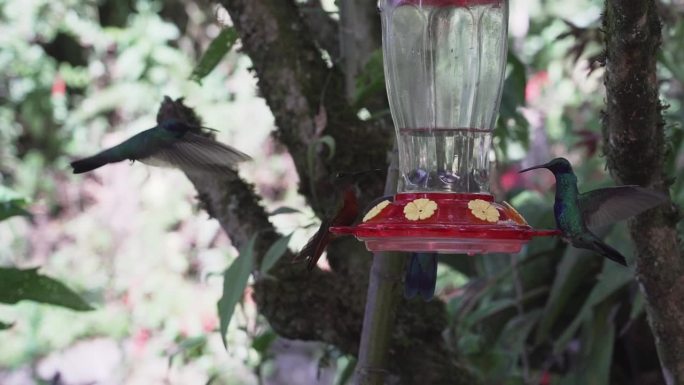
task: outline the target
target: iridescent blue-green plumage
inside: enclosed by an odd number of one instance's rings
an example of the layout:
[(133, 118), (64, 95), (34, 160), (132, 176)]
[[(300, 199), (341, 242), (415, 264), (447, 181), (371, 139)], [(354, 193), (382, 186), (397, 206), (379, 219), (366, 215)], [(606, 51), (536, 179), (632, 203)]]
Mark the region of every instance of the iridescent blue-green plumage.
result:
[(569, 162), (563, 158), (557, 158), (545, 164), (522, 170), (520, 172), (541, 168), (546, 168), (552, 172), (556, 179), (556, 188), (554, 210), (554, 215), (558, 229), (562, 231), (564, 237), (575, 247), (593, 250), (603, 256), (623, 265), (627, 264), (625, 258), (616, 250), (602, 241), (589, 229), (607, 225), (631, 217), (665, 202), (668, 198), (663, 194), (638, 186), (629, 185), (598, 189), (584, 193), (579, 193), (577, 186), (577, 179)]
[(409, 265), (406, 271), (404, 291), (405, 297), (410, 299), (419, 294), (426, 301), (430, 299), (434, 296), (437, 277), (437, 253), (429, 252), (416, 252), (411, 254)]
[(108, 164), (128, 160), (134, 161), (138, 160), (151, 165), (176, 167), (186, 172), (222, 172), (233, 171), (236, 163), (250, 159), (247, 155), (208, 136), (202, 127), (194, 126), (175, 119), (169, 119), (161, 122), (158, 126), (139, 133), (118, 145), (102, 151), (93, 156), (72, 162), (73, 172), (77, 174), (87, 172)]

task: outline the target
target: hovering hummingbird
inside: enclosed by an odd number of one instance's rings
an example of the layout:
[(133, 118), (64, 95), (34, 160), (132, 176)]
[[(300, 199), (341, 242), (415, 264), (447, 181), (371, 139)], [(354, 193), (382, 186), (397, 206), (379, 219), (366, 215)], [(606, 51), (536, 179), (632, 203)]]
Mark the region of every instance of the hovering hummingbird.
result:
[(333, 215), (323, 219), (318, 230), (302, 249), (299, 254), (294, 257), (294, 261), (306, 260), (308, 270), (313, 270), (325, 249), (334, 236), (329, 230), (331, 227), (342, 226), (350, 226), (358, 219), (360, 212), (360, 207), (358, 201), (357, 188), (354, 183), (361, 177), (370, 173), (375, 173), (383, 171), (374, 169), (351, 173), (338, 173), (334, 184), (338, 186), (342, 186), (342, 194)]
[(406, 271), (404, 291), (404, 295), (408, 300), (419, 294), (426, 301), (430, 300), (434, 295), (437, 277), (437, 253), (433, 252), (413, 252), (410, 257), (409, 265)]
[(554, 210), (554, 215), (558, 229), (563, 233), (563, 237), (571, 243), (574, 247), (592, 250), (603, 256), (623, 265), (627, 265), (625, 258), (617, 250), (606, 244), (588, 229), (603, 226), (629, 218), (651, 208), (655, 207), (667, 201), (667, 195), (635, 185), (618, 186), (593, 190), (585, 193), (579, 193), (577, 186), (577, 179), (568, 160), (564, 158), (556, 158), (544, 164), (521, 170), (520, 173), (535, 169), (546, 168), (554, 174), (556, 181), (556, 188)]
[(139, 133), (119, 144), (90, 157), (72, 162), (71, 165), (75, 174), (87, 172), (108, 164), (128, 160), (134, 161), (138, 160), (151, 165), (176, 167), (188, 172), (224, 172), (233, 170), (236, 163), (249, 160), (249, 156), (231, 147), (216, 141), (206, 135), (206, 128), (189, 124), (176, 119), (168, 119), (163, 121), (157, 126)]

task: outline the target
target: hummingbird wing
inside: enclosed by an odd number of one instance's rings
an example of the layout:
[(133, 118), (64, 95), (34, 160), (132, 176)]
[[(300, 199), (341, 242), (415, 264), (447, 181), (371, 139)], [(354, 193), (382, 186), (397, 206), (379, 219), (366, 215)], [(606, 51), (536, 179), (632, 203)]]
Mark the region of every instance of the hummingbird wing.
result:
[(627, 219), (649, 209), (657, 206), (667, 201), (668, 197), (662, 193), (635, 185), (628, 185), (597, 189), (579, 195), (578, 202), (584, 220), (586, 225), (593, 228), (604, 226)]
[(189, 172), (233, 172), (237, 163), (251, 159), (249, 156), (236, 149), (221, 143), (213, 139), (191, 132), (186, 132), (182, 137), (169, 142), (163, 146), (148, 157), (140, 160), (146, 163), (159, 166), (169, 166), (176, 167)]

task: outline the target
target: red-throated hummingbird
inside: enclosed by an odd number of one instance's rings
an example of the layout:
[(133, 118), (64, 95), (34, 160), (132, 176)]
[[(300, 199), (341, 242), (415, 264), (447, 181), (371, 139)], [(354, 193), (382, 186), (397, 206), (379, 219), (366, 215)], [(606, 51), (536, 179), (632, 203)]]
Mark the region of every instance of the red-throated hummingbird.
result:
[[(330, 216), (323, 218), (320, 226), (318, 230), (302, 249), (299, 254), (295, 256), (294, 261), (306, 260), (308, 269), (313, 270), (321, 256), (334, 236), (329, 230), (331, 227), (342, 226), (351, 226), (357, 219), (360, 215), (360, 207), (358, 201), (358, 189), (356, 185), (360, 178), (371, 173), (378, 173), (384, 170), (373, 169), (350, 173), (343, 172), (337, 173), (334, 185), (339, 188), (342, 192), (336, 207)], [(375, 202), (385, 198), (377, 198)]]

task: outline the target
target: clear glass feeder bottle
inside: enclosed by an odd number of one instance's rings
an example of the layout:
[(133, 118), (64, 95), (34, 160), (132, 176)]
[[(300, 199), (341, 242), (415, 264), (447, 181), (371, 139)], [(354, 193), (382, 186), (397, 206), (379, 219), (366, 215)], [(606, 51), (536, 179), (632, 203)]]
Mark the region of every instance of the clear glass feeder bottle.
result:
[(331, 232), (338, 234), (352, 234), (364, 242), (370, 251), (403, 251), (476, 254), (485, 253), (516, 253), (533, 237), (556, 235), (557, 230), (534, 230), (510, 204), (495, 202), (489, 191), (489, 158), (493, 130), (500, 102), (506, 63), (507, 16), (507, 0), (379, 0), (383, 29), (383, 50), (387, 90), (392, 114), (397, 132), (401, 176), (396, 196), (381, 202), (365, 213), (361, 223), (354, 226), (331, 227)]
[(494, 125), (496, 121), (506, 65), (507, 35), (507, 0), (379, 0), (382, 21), (384, 65), (389, 102), (398, 138), (401, 177), (398, 192), (440, 192), (487, 193), (489, 185), (489, 156)]

